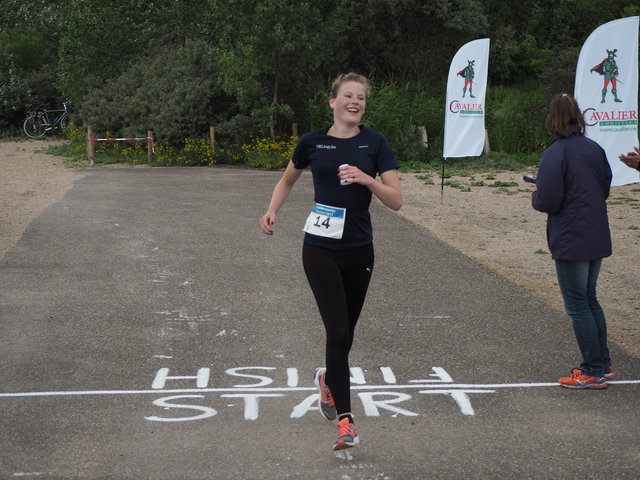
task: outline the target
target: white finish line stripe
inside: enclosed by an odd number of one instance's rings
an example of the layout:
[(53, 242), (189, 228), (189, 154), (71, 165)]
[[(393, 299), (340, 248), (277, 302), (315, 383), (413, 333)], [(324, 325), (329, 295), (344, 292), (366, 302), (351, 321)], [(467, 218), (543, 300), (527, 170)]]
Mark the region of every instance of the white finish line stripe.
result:
[[(172, 389), (126, 390), (106, 390), (30, 392), (0, 393), (0, 398), (52, 397), (73, 396), (99, 396), (122, 395), (135, 395), (152, 394), (156, 395), (200, 393), (269, 393), (292, 392), (312, 392), (318, 390), (314, 387), (276, 387), (272, 388), (258, 387), (232, 387), (228, 388), (206, 388)], [(560, 385), (554, 381), (549, 383), (519, 383), (497, 384), (456, 384), (448, 383), (436, 385), (432, 384), (392, 385), (357, 385), (351, 386), (351, 390), (388, 390), (423, 389), (441, 391), (454, 391), (474, 389), (481, 390), (520, 388), (556, 387)], [(621, 381), (608, 381), (609, 385), (640, 385), (640, 380), (623, 380)]]

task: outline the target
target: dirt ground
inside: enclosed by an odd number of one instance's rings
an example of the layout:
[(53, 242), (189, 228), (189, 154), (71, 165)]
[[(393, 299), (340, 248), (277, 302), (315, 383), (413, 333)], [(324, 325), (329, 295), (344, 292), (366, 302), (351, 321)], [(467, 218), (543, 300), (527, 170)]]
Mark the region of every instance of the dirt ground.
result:
[[(453, 183), (441, 190), (439, 176), (405, 173), (401, 175), (405, 203), (399, 214), (453, 247), (557, 309), (563, 311), (553, 263), (549, 254), (545, 234), (546, 216), (532, 209), (530, 203), (531, 186), (522, 181), (522, 174), (535, 173), (533, 169), (528, 171), (481, 174), (474, 177), (455, 177), (446, 180)], [(0, 260), (17, 241), (32, 221), (50, 205), (61, 199), (86, 170), (68, 167), (62, 158), (44, 154), (51, 141), (0, 142)], [(599, 297), (607, 317), (610, 341), (636, 357), (640, 357), (640, 301), (638, 297), (638, 279), (640, 268), (640, 183), (612, 188), (609, 202), (609, 218), (612, 232), (614, 255), (604, 261), (599, 284)]]

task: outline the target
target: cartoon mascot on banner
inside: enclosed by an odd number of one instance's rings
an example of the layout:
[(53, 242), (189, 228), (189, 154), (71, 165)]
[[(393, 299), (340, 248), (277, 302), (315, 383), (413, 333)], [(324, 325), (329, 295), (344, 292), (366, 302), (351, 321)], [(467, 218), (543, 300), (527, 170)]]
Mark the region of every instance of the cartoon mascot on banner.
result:
[(594, 71), (604, 76), (604, 85), (602, 91), (602, 96), (601, 103), (605, 103), (605, 98), (610, 81), (612, 85), (611, 93), (613, 94), (615, 102), (622, 102), (617, 95), (617, 84), (618, 68), (615, 60), (617, 49), (611, 51), (607, 49), (608, 56), (599, 64), (593, 67), (590, 71), (591, 74)]
[(468, 66), (463, 69), (456, 74), (465, 78), (463, 93), (462, 97), (464, 98), (466, 94), (467, 88), (468, 87), (470, 95), (470, 98), (475, 98), (472, 93), (473, 81), (474, 75), (474, 70), (473, 65), (474, 67), (475, 60), (470, 60), (472, 61), (468, 61)]

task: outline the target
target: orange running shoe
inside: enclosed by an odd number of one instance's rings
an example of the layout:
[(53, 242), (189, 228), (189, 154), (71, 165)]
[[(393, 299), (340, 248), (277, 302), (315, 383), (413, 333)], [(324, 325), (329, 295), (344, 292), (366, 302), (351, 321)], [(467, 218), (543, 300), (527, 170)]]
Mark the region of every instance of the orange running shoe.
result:
[(328, 387), (325, 382), (326, 368), (319, 368), (315, 371), (314, 378), (314, 385), (318, 388), (319, 392), (318, 407), (322, 415), (328, 420), (334, 420), (337, 416), (337, 412), (334, 400)]
[(356, 428), (354, 424), (350, 422), (348, 417), (344, 417), (343, 419), (338, 422), (338, 437), (336, 441), (333, 446), (333, 451), (338, 451), (344, 449), (353, 447), (359, 444), (359, 439)]
[(603, 377), (584, 375), (581, 369), (572, 369), (570, 377), (561, 377), (558, 381), (561, 386), (566, 388), (583, 389), (589, 388), (592, 389), (602, 389), (607, 387), (606, 378)]

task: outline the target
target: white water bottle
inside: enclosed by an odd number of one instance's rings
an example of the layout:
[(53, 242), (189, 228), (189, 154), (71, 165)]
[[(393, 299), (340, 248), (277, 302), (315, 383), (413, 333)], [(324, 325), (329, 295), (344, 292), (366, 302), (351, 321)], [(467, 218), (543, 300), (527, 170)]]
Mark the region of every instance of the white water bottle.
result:
[[(341, 179), (340, 181), (340, 185), (345, 186), (345, 185), (349, 185), (352, 183), (348, 180), (345, 180)], [(343, 164), (338, 167), (338, 170), (342, 169), (344, 167), (349, 166), (349, 164)]]

